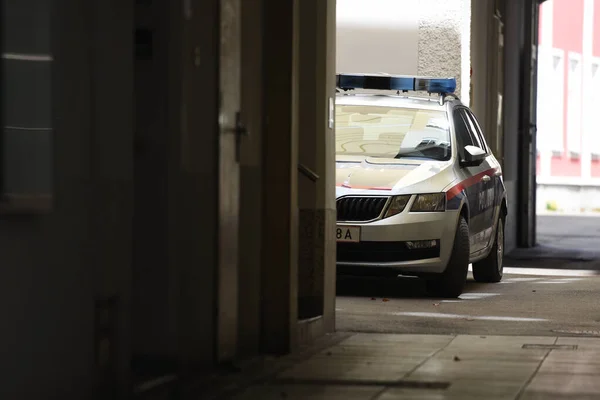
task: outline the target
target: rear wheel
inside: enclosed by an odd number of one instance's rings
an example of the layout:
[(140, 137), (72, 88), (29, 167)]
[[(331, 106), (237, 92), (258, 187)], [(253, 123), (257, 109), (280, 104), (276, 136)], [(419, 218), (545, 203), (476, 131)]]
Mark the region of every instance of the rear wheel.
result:
[(466, 281), (468, 271), (470, 247), (469, 246), (469, 230), (468, 225), (464, 217), (460, 216), (456, 232), (451, 256), (445, 271), (437, 277), (426, 281), (427, 287), (427, 291), (432, 295), (438, 297), (456, 298), (462, 294)]
[(495, 283), (500, 282), (503, 276), (504, 235), (504, 217), (501, 215), (498, 220), (494, 245), (486, 258), (473, 264), (473, 277), (478, 282)]

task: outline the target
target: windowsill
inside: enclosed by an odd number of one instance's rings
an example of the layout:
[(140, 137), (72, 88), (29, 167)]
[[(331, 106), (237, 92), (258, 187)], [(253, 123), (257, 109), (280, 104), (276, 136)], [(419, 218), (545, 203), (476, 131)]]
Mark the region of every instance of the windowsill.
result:
[(17, 214), (46, 214), (52, 210), (53, 202), (53, 196), (48, 194), (32, 195), (25, 195), (5, 194), (0, 197), (0, 214), (4, 215)]
[(551, 186), (591, 187), (600, 187), (600, 178), (595, 177), (589, 178), (582, 178), (578, 176), (541, 176), (537, 175), (536, 178), (536, 185)]
[(580, 152), (569, 151), (568, 154), (570, 159), (574, 159), (576, 160), (580, 159)]

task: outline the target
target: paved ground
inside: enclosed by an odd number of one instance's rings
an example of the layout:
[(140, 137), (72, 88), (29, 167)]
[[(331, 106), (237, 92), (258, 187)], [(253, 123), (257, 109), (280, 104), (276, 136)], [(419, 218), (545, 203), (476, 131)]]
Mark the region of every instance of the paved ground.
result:
[(470, 275), (465, 293), (459, 299), (449, 300), (426, 297), (423, 282), (417, 279), (387, 279), (339, 278), (336, 311), (337, 339), (304, 357), (298, 357), (272, 369), (267, 378), (254, 380), (254, 384), (232, 396), (237, 400), (304, 399), (383, 400), (404, 399), (510, 400), (555, 399), (600, 399), (600, 218), (588, 216), (539, 216), (538, 221), (538, 248), (513, 252), (508, 258), (503, 281), (497, 284), (477, 284)]
[(507, 262), (511, 265), (516, 265), (528, 267), (545, 268), (576, 269), (600, 270), (600, 217), (597, 213), (587, 215), (537, 215), (537, 238), (538, 246), (530, 249), (516, 249), (507, 256)]
[(594, 252), (600, 252), (600, 215), (587, 215), (583, 216), (569, 215), (538, 215), (537, 220), (537, 229), (538, 243), (542, 245), (564, 248), (571, 248)]
[(490, 334), (513, 335), (556, 335), (558, 331), (574, 330), (583, 331), (597, 331), (600, 337), (600, 276), (597, 271), (545, 270), (507, 268), (503, 282), (496, 284), (480, 284), (473, 281), (470, 276), (465, 292), (459, 299), (453, 300), (434, 299), (426, 297), (423, 282), (417, 279), (374, 279), (342, 278), (338, 279), (338, 296), (336, 305), (337, 329), (344, 331), (361, 332), (409, 333), (428, 334)]
[(251, 387), (233, 398), (237, 400), (306, 399), (373, 400), (415, 399), (496, 400), (511, 399), (527, 400), (540, 399), (600, 399), (600, 339), (545, 337), (501, 336), (356, 334), (277, 374), (269, 381)]
[(508, 268), (504, 280), (498, 284), (478, 284), (470, 280), (466, 291), (459, 299), (451, 300), (426, 298), (422, 282), (412, 279), (394, 280), (343, 278), (338, 281), (337, 316), (337, 331), (345, 337), (303, 359), (290, 363), (264, 380), (233, 396), (235, 400), (306, 399), (377, 400), (412, 399), (436, 400), (443, 399), (468, 400), (600, 399), (600, 276), (594, 271)]

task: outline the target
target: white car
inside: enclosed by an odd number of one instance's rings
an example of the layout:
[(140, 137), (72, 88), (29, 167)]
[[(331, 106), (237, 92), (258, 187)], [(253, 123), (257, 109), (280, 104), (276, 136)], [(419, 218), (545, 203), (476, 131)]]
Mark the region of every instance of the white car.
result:
[[(475, 116), (453, 93), (456, 86), (455, 78), (446, 79), (382, 75), (339, 74), (337, 78), (336, 127), (337, 270), (339, 274), (405, 275), (426, 278), (428, 290), (432, 295), (442, 297), (457, 297), (463, 292), (469, 264), (473, 263), (473, 277), (480, 282), (500, 282), (503, 273), (504, 229), (507, 213), (507, 202), (501, 167), (487, 145)], [(430, 92), (424, 95), (408, 96), (407, 91)]]

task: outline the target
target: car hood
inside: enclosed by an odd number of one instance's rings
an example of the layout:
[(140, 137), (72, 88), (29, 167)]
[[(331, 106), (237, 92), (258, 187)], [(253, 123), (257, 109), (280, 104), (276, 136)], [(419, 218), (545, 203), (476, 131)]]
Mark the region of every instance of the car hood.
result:
[(440, 192), (453, 180), (452, 161), (405, 159), (366, 158), (351, 156), (338, 157), (336, 161), (336, 176), (337, 196), (349, 193), (383, 191), (389, 194), (404, 194)]

